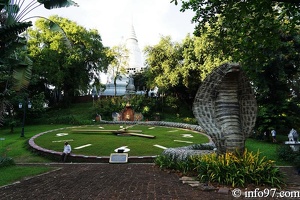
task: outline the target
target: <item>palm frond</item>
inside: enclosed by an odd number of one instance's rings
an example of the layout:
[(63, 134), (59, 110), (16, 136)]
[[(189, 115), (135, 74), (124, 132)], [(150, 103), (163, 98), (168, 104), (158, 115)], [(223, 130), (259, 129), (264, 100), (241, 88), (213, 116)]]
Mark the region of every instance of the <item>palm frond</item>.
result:
[(9, 64), (10, 63), (13, 67), (12, 66), (13, 72), (12, 76), (13, 78), (13, 88), (15, 91), (19, 91), (24, 88), (26, 88), (29, 84), (32, 72), (32, 67), (33, 63), (31, 59), (27, 56), (26, 52), (25, 52), (21, 50), (20, 51), (15, 53), (15, 58), (10, 58)]
[(14, 54), (16, 49), (23, 48), (26, 46), (27, 42), (24, 38), (25, 37), (18, 37), (14, 40), (8, 41), (5, 43), (7, 44), (2, 47), (0, 42), (0, 63), (5, 63), (10, 62), (9, 60), (11, 56), (12, 55)]
[(10, 0), (0, 0), (0, 9), (1, 11), (4, 7), (8, 5)]
[(23, 20), (27, 20), (33, 18), (41, 18), (47, 21), (49, 21), (49, 29), (54, 32), (58, 32), (62, 34), (63, 37), (62, 38), (63, 43), (68, 47), (71, 48), (73, 44), (72, 44), (71, 40), (69, 40), (66, 33), (60, 25), (54, 21), (48, 18), (47, 18), (40, 16), (34, 16), (30, 17)]
[(39, 3), (43, 4), (46, 9), (51, 9), (65, 7), (73, 6), (77, 6), (79, 5), (75, 2), (71, 0), (37, 0)]
[(65, 45), (69, 48), (73, 47), (72, 46), (71, 40), (69, 40), (66, 33), (61, 26), (60, 26), (55, 22), (51, 20), (50, 19), (50, 24), (49, 24), (51, 32), (52, 31), (54, 31), (62, 33), (63, 37), (62, 40)]
[(13, 84), (13, 88), (15, 91), (19, 91), (24, 88), (26, 88), (29, 84), (31, 76), (32, 69), (32, 65), (28, 65), (24, 64), (23, 66), (21, 65), (17, 66), (19, 67), (14, 68), (13, 73), (13, 80), (14, 78)]
[(0, 27), (0, 42), (4, 42), (12, 39), (17, 37), (20, 34), (25, 31), (28, 27), (32, 26), (32, 22), (25, 22), (19, 23), (21, 22), (17, 22), (11, 25), (5, 26)]
[(35, 9), (42, 5), (43, 4), (39, 4), (41, 3), (34, 1), (36, 0), (31, 0), (31, 2), (27, 4), (24, 8), (22, 8), (25, 1), (26, 0), (22, 0), (24, 1), (19, 5), (17, 6), (20, 6), (20, 11), (17, 15), (15, 19), (15, 21), (20, 21), (28, 14)]

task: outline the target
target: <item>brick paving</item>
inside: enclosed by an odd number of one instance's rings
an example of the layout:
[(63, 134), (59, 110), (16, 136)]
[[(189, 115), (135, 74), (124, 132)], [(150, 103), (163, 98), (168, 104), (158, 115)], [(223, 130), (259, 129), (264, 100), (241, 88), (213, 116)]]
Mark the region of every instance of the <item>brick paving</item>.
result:
[(37, 200), (41, 199), (45, 200), (76, 199), (104, 199), (108, 200), (113, 199), (120, 200), (151, 199), (165, 200), (163, 199), (190, 200), (203, 199), (207, 200), (236, 199), (230, 193), (226, 194), (222, 194), (215, 191), (203, 191), (198, 188), (194, 188), (179, 181), (179, 176), (175, 173), (170, 173), (161, 170), (156, 166), (152, 164), (75, 164), (53, 164), (47, 164), (56, 168), (52, 171), (47, 173), (22, 180), (20, 182), (6, 186), (0, 187), (0, 200), (7, 200), (11, 199), (18, 200), (32, 199)]
[(209, 193), (203, 194), (198, 190), (183, 184), (179, 181), (179, 177), (174, 173), (168, 173), (161, 170), (152, 164), (65, 164), (57, 165), (56, 163), (57, 170), (38, 176), (33, 177), (27, 180), (23, 180), (15, 184), (0, 188), (0, 200), (12, 199), (16, 200), (33, 199), (45, 199), (49, 200), (56, 199), (111, 199), (159, 199), (201, 199), (207, 195), (207, 199), (224, 199), (224, 195), (218, 194), (219, 198), (209, 198)]

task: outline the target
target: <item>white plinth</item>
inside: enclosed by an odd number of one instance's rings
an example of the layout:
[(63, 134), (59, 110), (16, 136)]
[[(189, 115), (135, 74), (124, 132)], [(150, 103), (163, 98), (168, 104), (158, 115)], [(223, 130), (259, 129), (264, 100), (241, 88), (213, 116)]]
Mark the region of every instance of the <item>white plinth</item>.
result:
[(299, 151), (300, 146), (300, 142), (290, 141), (286, 141), (285, 143), (286, 145), (290, 145), (290, 147), (291, 147), (293, 151)]

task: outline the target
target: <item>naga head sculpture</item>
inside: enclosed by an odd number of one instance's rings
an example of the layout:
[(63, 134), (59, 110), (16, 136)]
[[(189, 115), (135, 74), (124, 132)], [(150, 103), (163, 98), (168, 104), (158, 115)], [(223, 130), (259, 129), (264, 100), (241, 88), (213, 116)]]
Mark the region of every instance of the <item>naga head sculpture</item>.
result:
[(216, 146), (218, 153), (232, 152), (237, 151), (243, 151), (245, 147), (245, 140), (250, 134), (256, 122), (257, 110), (257, 106), (255, 96), (249, 80), (248, 80), (238, 64), (223, 64), (212, 71), (205, 79), (199, 88), (193, 104), (193, 112), (199, 124), (212, 139)]

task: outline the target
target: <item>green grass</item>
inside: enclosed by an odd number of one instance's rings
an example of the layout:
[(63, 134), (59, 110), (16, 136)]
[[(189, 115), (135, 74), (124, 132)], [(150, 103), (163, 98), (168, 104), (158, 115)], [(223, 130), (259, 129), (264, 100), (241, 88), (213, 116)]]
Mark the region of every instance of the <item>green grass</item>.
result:
[(27, 163), (36, 162), (40, 163), (41, 162), (50, 162), (46, 158), (38, 156), (30, 151), (28, 149), (28, 140), (33, 136), (41, 132), (54, 129), (64, 127), (68, 127), (65, 125), (40, 125), (36, 126), (25, 126), (25, 137), (21, 137), (20, 138), (21, 128), (15, 128), (14, 133), (10, 133), (10, 129), (0, 129), (0, 137), (6, 139), (2, 141), (0, 141), (0, 156), (4, 156), (13, 158), (15, 162), (20, 163), (26, 162)]
[[(85, 133), (71, 133), (67, 136), (64, 136), (63, 140), (68, 139), (74, 139), (74, 142), (71, 142), (73, 148), (79, 146), (89, 143), (93, 143), (92, 148), (84, 148), (80, 150), (73, 150), (73, 153), (91, 155), (108, 155), (113, 152), (114, 149), (121, 146), (128, 146), (131, 150), (129, 155), (156, 155), (161, 153), (163, 149), (154, 148), (152, 144), (156, 143), (162, 146), (170, 147), (183, 146), (191, 145), (190, 144), (174, 142), (173, 139), (186, 140), (190, 140), (196, 143), (202, 143), (207, 142), (207, 138), (199, 134), (180, 129), (176, 132), (169, 132), (170, 130), (174, 130), (174, 128), (161, 127), (156, 127), (150, 133), (149, 126), (135, 126), (131, 129), (142, 129), (144, 134), (155, 135), (156, 139), (143, 138), (130, 136), (116, 136), (111, 133), (101, 133), (97, 134)], [(35, 126), (25, 126), (25, 137), (20, 137), (21, 127), (16, 127), (14, 133), (10, 133), (8, 129), (0, 129), (0, 138), (4, 138), (6, 139), (0, 142), (0, 156), (5, 156), (13, 158), (16, 163), (46, 163), (51, 161), (32, 152), (28, 149), (28, 139), (41, 132), (66, 127), (70, 127), (70, 125), (37, 125)], [(29, 176), (33, 176), (53, 169), (48, 167), (41, 167), (11, 166), (11, 167), (0, 168), (0, 185), (5, 185)], [(257, 152), (258, 149), (261, 152), (261, 156), (266, 156), (267, 159), (275, 160), (277, 165), (289, 165), (291, 164), (279, 160), (276, 154), (276, 148), (280, 145), (273, 143), (255, 140), (250, 138), (246, 142), (246, 148), (250, 151)], [(36, 139), (36, 143), (41, 146), (58, 151), (62, 151), (63, 145), (62, 143), (54, 143), (53, 140), (61, 140), (56, 135), (56, 133), (66, 131), (56, 131), (58, 132), (48, 133)], [(189, 133), (194, 134), (194, 138), (182, 138), (180, 134)], [(114, 128), (118, 129), (119, 125), (107, 127), (109, 130)], [(138, 148), (141, 152), (136, 151)], [(284, 136), (281, 138), (284, 140)]]
[(40, 174), (47, 172), (54, 169), (55, 168), (47, 167), (42, 167), (24, 166), (12, 166), (8, 167), (4, 167), (0, 168), (1, 172), (0, 173), (1, 178), (0, 179), (0, 186), (6, 185), (20, 180), (26, 178)]
[[(36, 126), (25, 126), (25, 137), (20, 137), (21, 129), (20, 127), (15, 128), (13, 133), (10, 133), (10, 129), (6, 129), (0, 128), (0, 137), (5, 139), (0, 141), (0, 156), (13, 158), (16, 163), (46, 163), (51, 161), (44, 157), (42, 157), (32, 152), (28, 148), (28, 140), (33, 136), (41, 132), (58, 128), (65, 127), (67, 125), (40, 125)], [(55, 168), (40, 166), (10, 166), (8, 167), (4, 167), (0, 168), (0, 186), (6, 185), (24, 179), (24, 178), (40, 174), (54, 169)]]
[(87, 102), (89, 103), (78, 103), (70, 105), (69, 107), (63, 108), (50, 109), (37, 118), (35, 119), (30, 119), (36, 124), (88, 124), (92, 124), (96, 114), (95, 109), (93, 106), (92, 102)]
[(284, 166), (289, 165), (291, 164), (280, 160), (277, 154), (276, 150), (280, 144), (267, 142), (265, 141), (261, 141), (249, 138), (249, 139), (246, 140), (246, 147), (248, 150), (249, 151), (257, 152), (259, 149), (259, 151), (261, 154), (261, 156), (265, 156), (268, 160), (273, 160), (277, 163), (274, 163), (278, 166)]
[[(144, 134), (155, 136), (155, 138), (147, 138), (135, 136), (118, 136), (110, 131), (106, 132), (101, 132), (105, 130), (118, 130), (121, 125), (101, 125), (101, 130), (99, 124), (98, 126), (76, 127), (47, 133), (35, 139), (36, 144), (47, 149), (58, 151), (62, 151), (64, 141), (68, 140), (73, 149), (72, 154), (80, 154), (98, 156), (109, 156), (116, 149), (122, 146), (126, 146), (130, 149), (129, 156), (154, 156), (162, 153), (163, 149), (153, 146), (157, 144), (168, 148), (185, 146), (193, 144), (207, 143), (209, 140), (207, 136), (188, 130), (155, 126), (157, 127), (137, 125), (128, 129), (128, 133), (131, 130), (141, 130), (143, 135)], [(99, 132), (88, 133), (90, 132), (84, 132), (84, 130), (99, 130)], [(91, 144), (91, 146), (79, 149), (74, 149), (87, 144)], [(189, 134), (193, 136), (188, 138), (182, 136), (185, 134)], [(56, 136), (60, 133), (68, 134), (64, 136)], [(74, 132), (73, 129), (82, 130), (82, 132)], [(175, 141), (175, 140), (191, 142), (189, 143)]]
[[(38, 124), (42, 123), (49, 124), (51, 123), (56, 124), (78, 124), (82, 125), (93, 124), (93, 120), (95, 119), (95, 115), (98, 113), (101, 115), (97, 109), (97, 107), (93, 106), (93, 102), (87, 102), (83, 103), (79, 103), (73, 104), (66, 108), (52, 109), (47, 110), (44, 114), (35, 119), (31, 119), (34, 123), (38, 123)], [(169, 107), (164, 107), (164, 110), (157, 110), (161, 117), (160, 119), (163, 121), (178, 122), (182, 122), (192, 124), (197, 124), (196, 120), (193, 116), (190, 106), (183, 103), (184, 104), (180, 104), (180, 110), (175, 110)], [(111, 120), (111, 117), (103, 116), (102, 117), (103, 120)], [(150, 116), (144, 118), (151, 118), (148, 120), (153, 120)], [(119, 112), (118, 110), (114, 112)]]
[[(156, 135), (156, 139), (143, 138), (130, 136), (131, 137), (123, 136), (116, 136), (110, 133), (106, 133), (95, 134), (85, 133), (83, 134), (73, 133), (62, 139), (72, 138), (76, 134), (77, 140), (71, 143), (73, 148), (79, 146), (89, 143), (89, 138), (98, 144), (91, 145), (97, 148), (89, 151), (89, 148), (84, 148), (80, 150), (73, 150), (73, 153), (80, 154), (85, 150), (87, 155), (92, 155), (94, 151), (98, 155), (108, 155), (116, 148), (122, 146), (128, 146), (131, 150), (130, 154), (135, 155), (137, 154), (135, 149), (142, 149), (139, 147), (144, 147), (144, 142), (154, 142), (162, 146), (171, 147), (190, 145), (185, 143), (177, 143), (171, 140), (177, 139), (182, 140), (190, 140), (190, 138), (179, 139), (178, 133), (181, 134), (187, 130), (178, 129), (178, 132), (169, 132), (167, 131), (173, 128), (161, 127), (156, 127), (152, 134), (149, 132), (149, 127), (145, 126), (136, 126), (131, 129), (138, 129), (143, 130), (143, 133), (151, 135), (151, 134)], [(0, 129), (0, 137), (5, 139), (4, 141), (0, 141), (0, 156), (5, 156), (13, 158), (18, 163), (26, 162), (27, 163), (40, 163), (49, 162), (48, 159), (37, 155), (28, 150), (27, 145), (29, 138), (41, 132), (64, 127), (70, 127), (70, 125), (39, 125), (35, 126), (25, 126), (25, 137), (20, 137), (21, 128), (15, 128), (14, 133), (10, 133), (8, 129)], [(276, 154), (276, 149), (280, 144), (269, 143), (271, 142), (260, 141), (249, 138), (246, 142), (246, 148), (250, 151), (256, 152), (258, 150), (260, 151), (262, 156), (266, 156), (267, 159), (275, 160), (277, 165), (288, 165), (290, 164), (279, 160)], [(54, 136), (57, 132), (44, 134), (43, 136), (36, 139), (36, 143), (41, 146), (58, 151), (62, 151), (62, 143), (52, 143)], [(198, 134), (192, 139), (196, 143), (208, 142), (202, 135)], [(153, 155), (159, 154), (162, 150), (157, 148)], [(144, 152), (143, 155), (147, 155), (149, 153), (146, 148), (142, 148)], [(111, 126), (111, 129), (115, 128), (118, 129), (119, 125)], [(159, 137), (162, 132), (166, 136), (162, 138)], [(124, 141), (132, 142), (133, 147)], [(105, 142), (106, 137), (109, 141)], [(156, 149), (152, 147), (148, 149)]]

